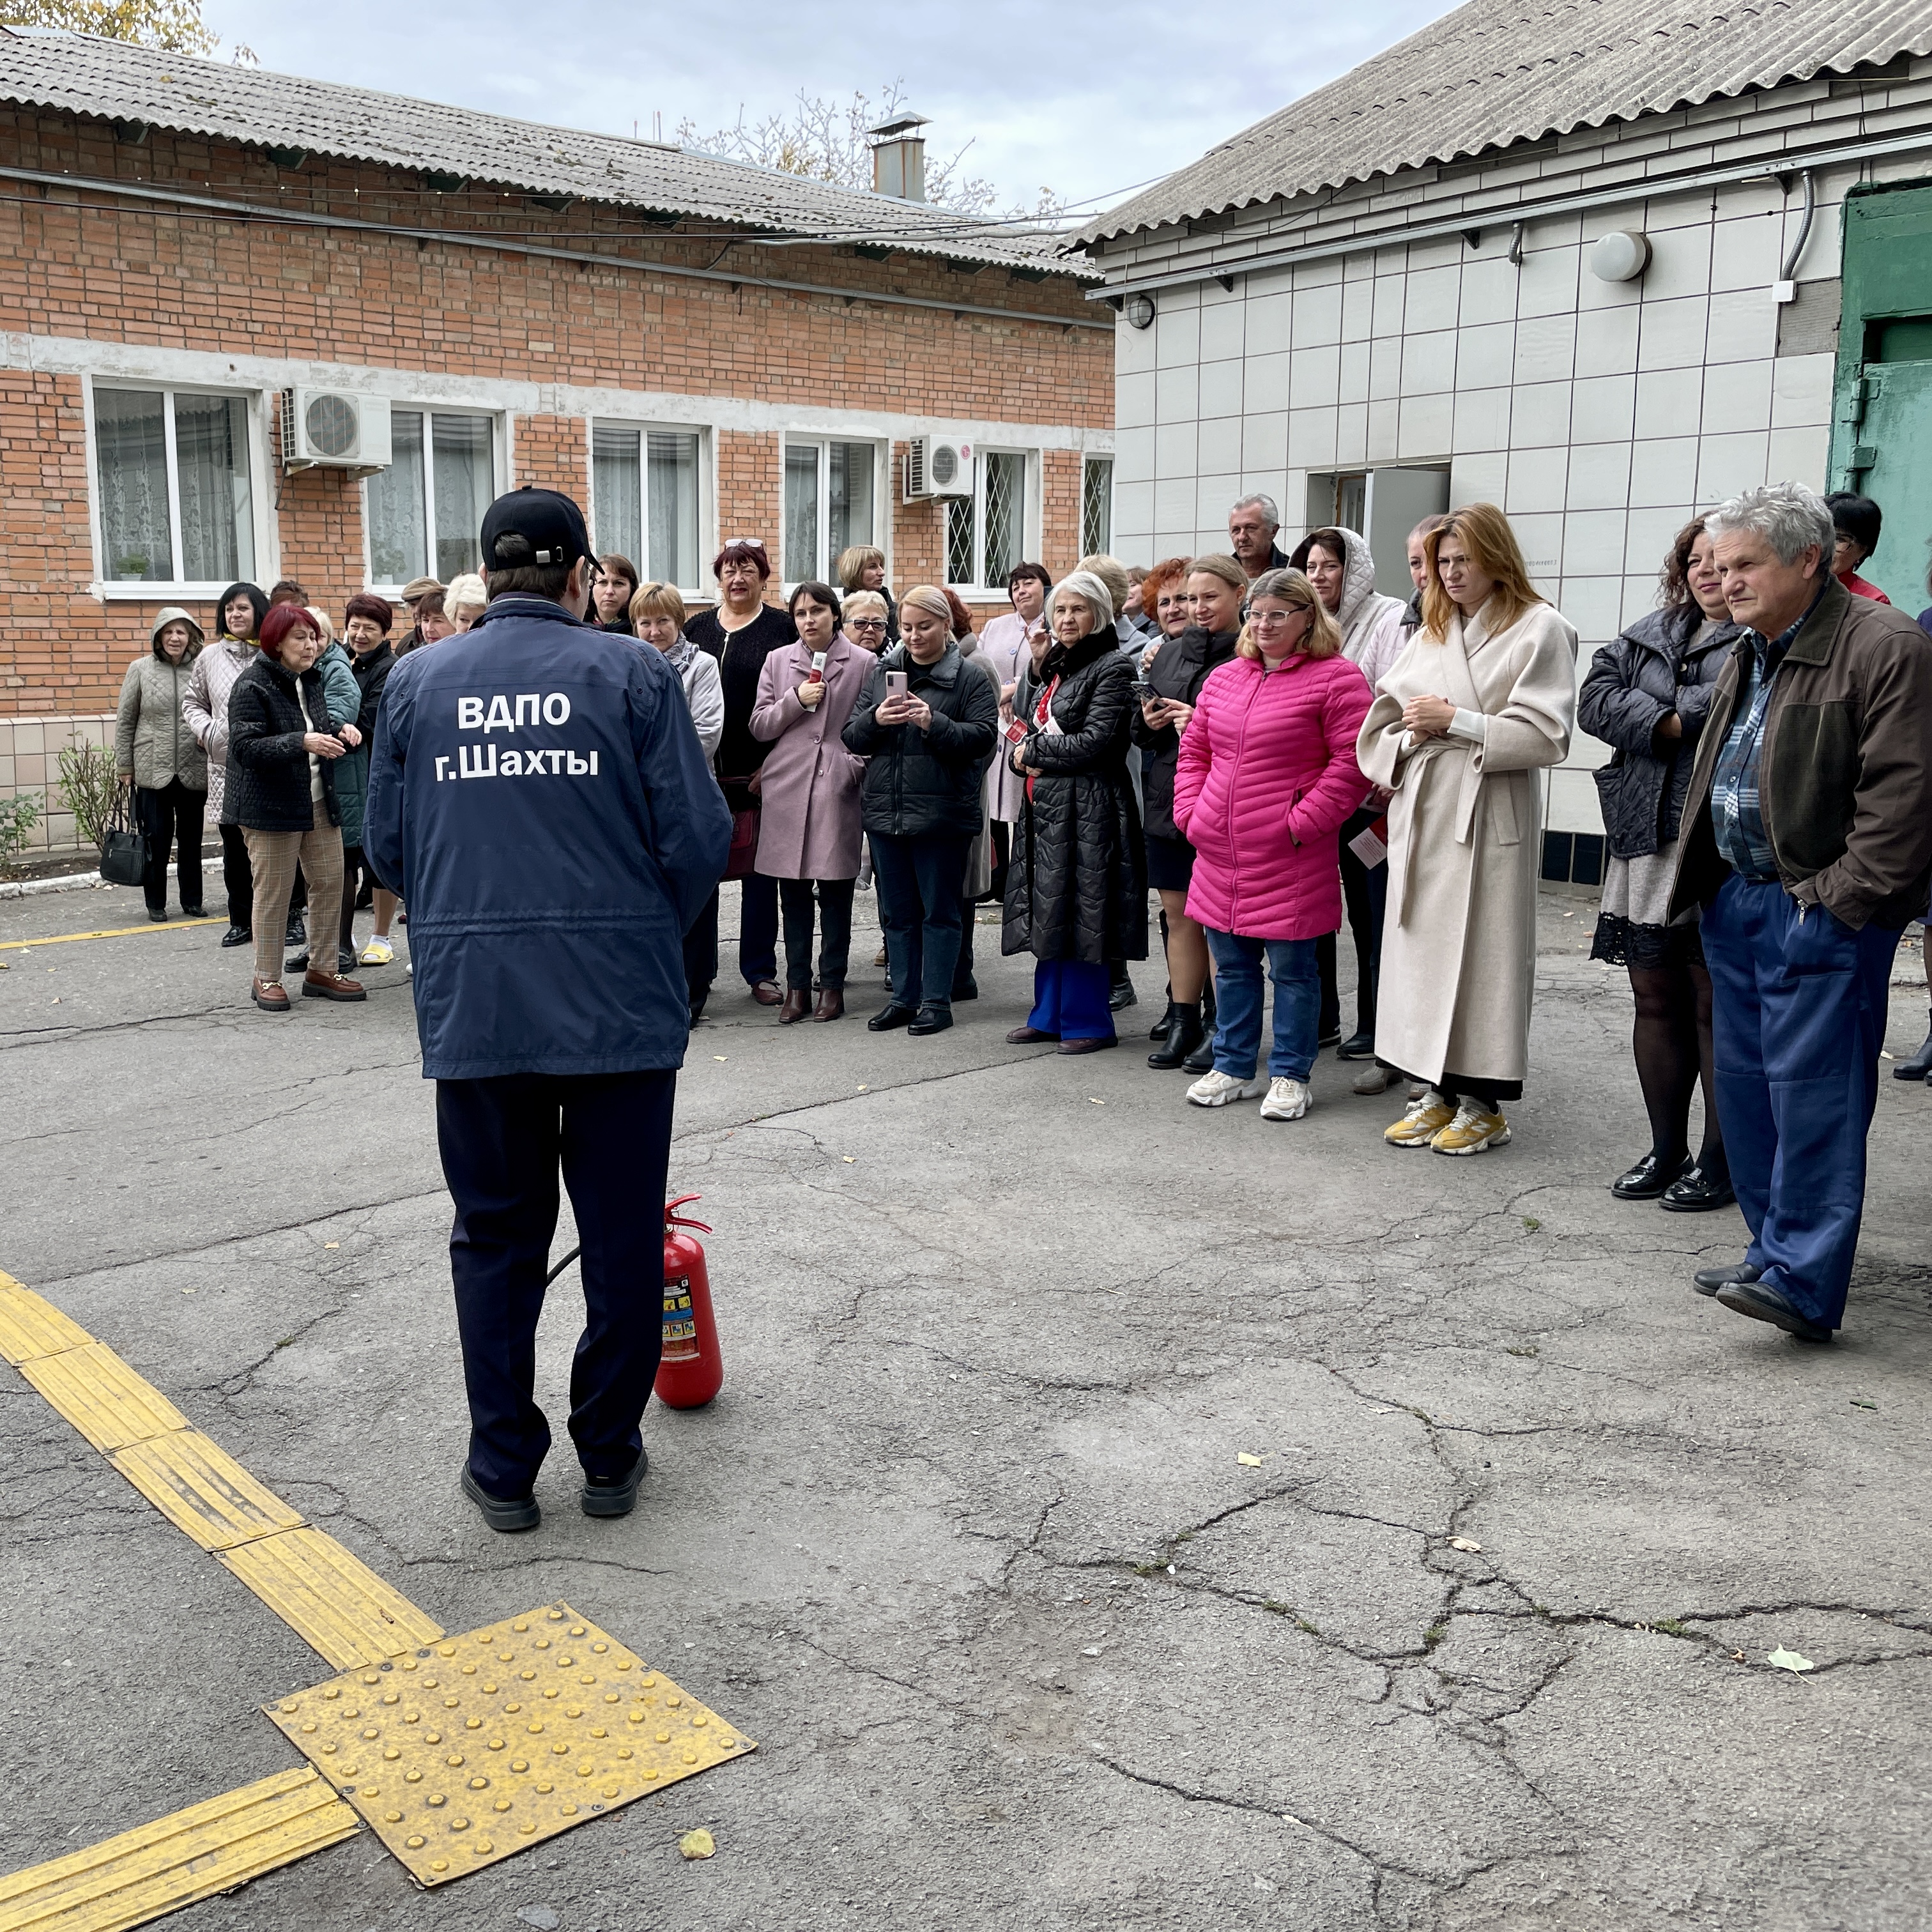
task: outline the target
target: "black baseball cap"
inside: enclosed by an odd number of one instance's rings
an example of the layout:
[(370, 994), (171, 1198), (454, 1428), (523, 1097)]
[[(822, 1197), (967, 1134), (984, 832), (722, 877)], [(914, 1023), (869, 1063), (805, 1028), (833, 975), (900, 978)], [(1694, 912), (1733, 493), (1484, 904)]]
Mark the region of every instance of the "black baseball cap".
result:
[[(591, 546), (582, 512), (574, 500), (561, 493), (527, 485), (496, 498), (485, 514), (480, 532), (484, 569), (569, 565), (591, 554)], [(512, 555), (499, 555), (497, 545), (504, 538), (521, 538), (533, 554), (524, 554), (523, 544), (512, 544)]]

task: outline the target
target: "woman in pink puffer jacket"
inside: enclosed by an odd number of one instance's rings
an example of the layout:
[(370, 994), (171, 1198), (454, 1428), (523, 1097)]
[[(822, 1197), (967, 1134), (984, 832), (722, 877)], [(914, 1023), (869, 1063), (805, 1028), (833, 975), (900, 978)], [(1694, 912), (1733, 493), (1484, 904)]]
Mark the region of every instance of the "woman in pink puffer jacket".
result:
[(1370, 790), (1354, 759), (1355, 739), (1372, 699), (1366, 678), (1341, 652), (1341, 634), (1306, 578), (1295, 570), (1274, 570), (1256, 580), (1236, 656), (1210, 674), (1180, 740), (1174, 805), (1174, 823), (1197, 854), (1186, 910), (1205, 928), (1216, 967), (1217, 1020), (1212, 1069), (1187, 1090), (1190, 1101), (1210, 1108), (1257, 1095), (1264, 963), (1276, 989), (1264, 1118), (1293, 1120), (1308, 1111), (1308, 1080), (1318, 1047), (1319, 983), (1316, 940), (1342, 923), (1337, 832)]

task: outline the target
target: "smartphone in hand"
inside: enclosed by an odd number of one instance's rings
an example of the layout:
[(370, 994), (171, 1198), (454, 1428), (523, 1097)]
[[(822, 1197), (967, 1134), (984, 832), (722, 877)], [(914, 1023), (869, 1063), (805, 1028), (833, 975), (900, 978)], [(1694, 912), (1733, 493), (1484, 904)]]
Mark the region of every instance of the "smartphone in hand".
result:
[(888, 671), (886, 678), (886, 694), (888, 701), (895, 702), (904, 700), (908, 695), (909, 680), (908, 674), (903, 671)]

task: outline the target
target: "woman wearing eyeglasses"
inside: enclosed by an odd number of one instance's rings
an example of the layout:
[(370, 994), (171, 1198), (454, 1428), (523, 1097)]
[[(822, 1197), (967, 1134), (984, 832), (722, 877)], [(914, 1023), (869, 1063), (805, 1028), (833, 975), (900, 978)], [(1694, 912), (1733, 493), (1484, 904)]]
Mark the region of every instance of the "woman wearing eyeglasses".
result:
[[(787, 612), (764, 603), (764, 591), (772, 569), (762, 539), (742, 536), (728, 540), (714, 560), (713, 573), (722, 596), (718, 605), (689, 620), (683, 634), (718, 661), (725, 704), (724, 728), (716, 764), (728, 806), (734, 814), (760, 808), (760, 768), (770, 747), (750, 730), (765, 662), (772, 652), (796, 640), (797, 629)], [(776, 982), (778, 902), (778, 880), (753, 872), (742, 880), (739, 969), (754, 998), (764, 1006), (779, 1006), (784, 997)]]

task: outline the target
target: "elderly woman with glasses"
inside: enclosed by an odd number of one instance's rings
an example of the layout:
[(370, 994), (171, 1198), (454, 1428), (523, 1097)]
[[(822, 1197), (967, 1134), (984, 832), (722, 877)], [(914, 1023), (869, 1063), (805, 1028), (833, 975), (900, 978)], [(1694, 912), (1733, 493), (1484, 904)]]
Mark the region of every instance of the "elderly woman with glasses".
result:
[[(760, 809), (760, 770), (770, 746), (750, 729), (764, 663), (773, 652), (796, 640), (797, 628), (786, 611), (764, 602), (772, 567), (762, 539), (740, 536), (728, 541), (715, 557), (712, 568), (722, 596), (718, 605), (688, 620), (683, 634), (718, 662), (725, 705), (724, 726), (716, 766), (734, 816)], [(778, 882), (754, 871), (741, 880), (739, 970), (754, 998), (762, 1006), (778, 1006), (784, 998), (776, 981), (779, 918)]]
[(1086, 1054), (1118, 1044), (1110, 1003), (1111, 962), (1147, 957), (1146, 862), (1127, 762), (1134, 666), (1119, 648), (1112, 595), (1098, 575), (1076, 569), (1053, 591), (1048, 610), (1052, 639), (1038, 667), (1036, 694), (1015, 722), (1025, 733), (1009, 754), (1024, 781), (1024, 805), (1016, 826), (1004, 905), (1003, 952), (1035, 955), (1035, 1004), (1027, 1024), (1006, 1036), (1011, 1044), (1057, 1040), (1061, 1054)]
[(860, 590), (851, 592), (843, 599), (844, 621), (843, 634), (851, 644), (877, 657), (886, 648), (892, 627), (890, 609), (884, 592)]

